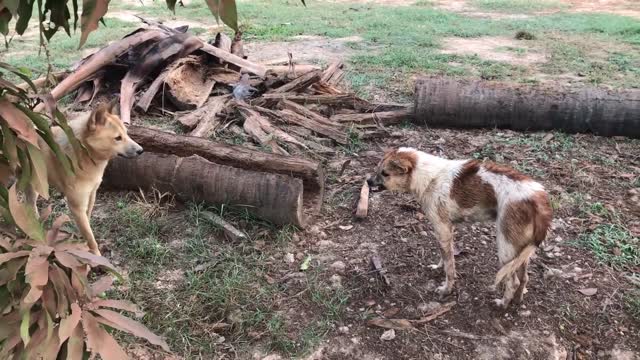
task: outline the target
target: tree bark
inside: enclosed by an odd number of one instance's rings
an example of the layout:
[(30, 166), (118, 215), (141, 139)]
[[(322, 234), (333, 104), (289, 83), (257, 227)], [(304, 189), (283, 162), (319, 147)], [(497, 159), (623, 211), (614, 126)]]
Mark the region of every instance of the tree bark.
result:
[(241, 146), (237, 146), (214, 142), (207, 139), (173, 134), (148, 128), (133, 125), (128, 128), (129, 136), (143, 147), (145, 151), (176, 155), (183, 157), (198, 155), (215, 163), (249, 170), (286, 175), (302, 179), (305, 187), (305, 194), (310, 195), (316, 195), (321, 202), (324, 191), (324, 169), (320, 163), (303, 158), (283, 156), (251, 150)]
[(424, 78), (417, 81), (415, 89), (415, 122), (431, 126), (474, 128), (507, 128), (515, 130), (559, 130), (571, 133), (591, 132), (597, 135), (610, 136), (622, 135), (636, 138), (640, 137), (640, 90), (607, 90), (594, 88), (566, 91), (545, 88), (479, 81), (463, 81), (447, 79)]
[(394, 111), (365, 113), (341, 114), (332, 115), (330, 119), (331, 120), (337, 123), (351, 123), (355, 125), (381, 125), (385, 126), (397, 124), (412, 116), (412, 112), (409, 110), (398, 110)]
[(140, 189), (149, 190), (154, 188), (162, 192), (171, 192), (184, 201), (203, 201), (211, 204), (228, 205), (244, 208), (258, 216), (279, 225), (291, 224), (301, 227), (305, 225), (303, 213), (303, 187), (302, 180), (282, 175), (244, 170), (213, 163), (199, 156), (191, 156), (184, 158), (173, 155), (152, 153), (146, 153), (135, 159), (117, 158), (111, 161), (105, 172), (104, 182), (105, 186), (116, 189), (135, 190)]

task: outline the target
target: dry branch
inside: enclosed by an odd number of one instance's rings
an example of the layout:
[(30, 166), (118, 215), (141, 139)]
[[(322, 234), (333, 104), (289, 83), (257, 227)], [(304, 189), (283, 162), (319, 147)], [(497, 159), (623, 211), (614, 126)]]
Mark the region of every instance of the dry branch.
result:
[(229, 63), (236, 65), (241, 68), (249, 72), (262, 77), (266, 74), (267, 69), (265, 66), (254, 63), (239, 57), (223, 50), (219, 49), (212, 45), (204, 43), (201, 50)]
[(149, 107), (155, 96), (160, 89), (164, 85), (164, 81), (168, 73), (168, 69), (166, 69), (160, 73), (140, 98), (136, 106), (145, 112), (147, 112)]
[(352, 94), (326, 95), (312, 95), (289, 93), (266, 93), (262, 95), (263, 99), (289, 100), (298, 103), (308, 105), (327, 105), (339, 108), (359, 108), (365, 106), (366, 102), (358, 98)]
[(366, 218), (368, 214), (369, 196), (369, 187), (367, 181), (365, 180), (362, 187), (360, 193), (360, 197), (357, 206), (355, 214), (356, 218), (362, 219)]
[[(307, 64), (299, 64), (295, 65), (296, 74), (303, 74), (317, 70), (321, 70), (319, 66)], [(267, 67), (268, 71), (273, 73), (277, 75), (287, 75), (290, 70), (290, 66), (286, 65), (273, 65)]]
[(288, 109), (303, 116), (313, 120), (316, 122), (327, 126), (331, 126), (337, 129), (343, 128), (343, 126), (321, 115), (320, 114), (294, 102), (287, 100), (280, 101), (280, 106), (285, 109)]
[(321, 77), (320, 81), (329, 85), (336, 85), (342, 80), (344, 76), (344, 72), (342, 69), (344, 65), (341, 61), (335, 61), (328, 66), (323, 73)]
[(262, 218), (277, 224), (292, 224), (303, 227), (305, 223), (302, 210), (303, 200), (303, 185), (301, 180), (286, 176), (245, 170), (213, 163), (199, 156), (182, 157), (147, 152), (134, 159), (116, 158), (110, 162), (105, 173), (105, 185), (111, 188), (133, 190), (142, 189), (147, 190), (156, 189), (162, 192), (172, 192), (181, 200), (202, 201), (213, 204), (222, 204), (242, 207)]
[(284, 85), (275, 89), (268, 91), (268, 93), (273, 94), (281, 94), (293, 92), (298, 92), (302, 91), (306, 89), (313, 84), (320, 80), (321, 71), (317, 70), (319, 71), (314, 71), (304, 74)]
[(238, 241), (247, 240), (248, 236), (243, 232), (239, 230), (231, 224), (226, 221), (221, 217), (215, 214), (208, 211), (199, 212), (204, 218), (222, 229), (225, 235), (232, 241)]

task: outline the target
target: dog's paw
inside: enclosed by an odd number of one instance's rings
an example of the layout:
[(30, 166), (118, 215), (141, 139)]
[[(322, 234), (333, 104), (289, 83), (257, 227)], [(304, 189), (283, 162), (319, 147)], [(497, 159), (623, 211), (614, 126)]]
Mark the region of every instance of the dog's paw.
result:
[(498, 309), (502, 310), (506, 309), (506, 306), (503, 300), (504, 299), (494, 299), (493, 302), (494, 306)]
[(449, 295), (452, 291), (452, 287), (448, 286), (446, 283), (436, 288), (436, 293), (439, 294), (440, 297), (443, 297)]

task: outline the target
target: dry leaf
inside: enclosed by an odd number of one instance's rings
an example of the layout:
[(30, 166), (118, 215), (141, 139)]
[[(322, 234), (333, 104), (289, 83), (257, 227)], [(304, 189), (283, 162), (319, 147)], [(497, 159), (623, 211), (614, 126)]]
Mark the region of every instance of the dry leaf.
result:
[(401, 310), (397, 307), (392, 307), (394, 308), (387, 309), (387, 310), (383, 312), (383, 316), (387, 318), (389, 318), (394, 316)]
[(386, 331), (381, 335), (380, 339), (384, 341), (389, 341), (394, 339), (396, 335), (394, 329), (391, 329)]
[(597, 288), (584, 288), (582, 289), (578, 289), (578, 291), (582, 294), (586, 296), (592, 296), (596, 294), (597, 292)]
[(338, 227), (342, 230), (346, 231), (350, 230), (355, 226), (351, 225), (341, 225)]
[[(115, 327), (115, 328), (132, 334), (138, 337), (141, 337), (153, 344), (161, 347), (166, 351), (170, 351), (166, 342), (161, 338), (153, 333), (142, 324), (133, 320), (113, 311), (104, 309), (94, 310), (93, 312), (98, 315), (97, 321), (106, 324), (104, 325)], [(107, 320), (106, 322), (102, 320)]]
[(82, 311), (77, 303), (71, 303), (71, 314), (68, 315), (61, 320), (59, 328), (59, 332), (60, 342), (62, 343), (72, 336), (74, 330), (78, 325), (81, 319)]

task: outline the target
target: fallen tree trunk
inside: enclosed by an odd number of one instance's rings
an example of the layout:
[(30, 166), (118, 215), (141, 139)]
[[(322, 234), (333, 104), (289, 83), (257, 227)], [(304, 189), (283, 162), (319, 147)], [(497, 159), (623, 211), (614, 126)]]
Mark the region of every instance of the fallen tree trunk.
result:
[(431, 126), (474, 128), (506, 128), (516, 130), (559, 130), (571, 133), (590, 132), (597, 135), (610, 136), (622, 135), (636, 138), (640, 137), (640, 90), (622, 90), (612, 91), (594, 88), (587, 88), (573, 91), (565, 91), (482, 81), (466, 81), (426, 78), (417, 80), (415, 91), (415, 122)]
[(321, 203), (324, 190), (324, 169), (320, 163), (303, 158), (283, 156), (251, 150), (241, 146), (237, 146), (214, 142), (203, 138), (176, 135), (148, 128), (133, 125), (128, 128), (128, 133), (132, 139), (141, 145), (147, 151), (175, 155), (183, 157), (197, 155), (221, 165), (226, 165), (249, 170), (286, 175), (302, 179), (305, 187), (305, 194), (310, 195), (316, 195)]
[(184, 201), (203, 201), (211, 204), (226, 205), (245, 208), (259, 217), (280, 225), (292, 224), (301, 227), (305, 225), (303, 213), (303, 187), (302, 180), (282, 175), (252, 171), (216, 164), (198, 156), (192, 156), (184, 158), (173, 155), (152, 153), (146, 153), (135, 159), (117, 158), (111, 161), (105, 172), (104, 183), (107, 187), (126, 190), (147, 190), (156, 189), (162, 192), (171, 192)]

